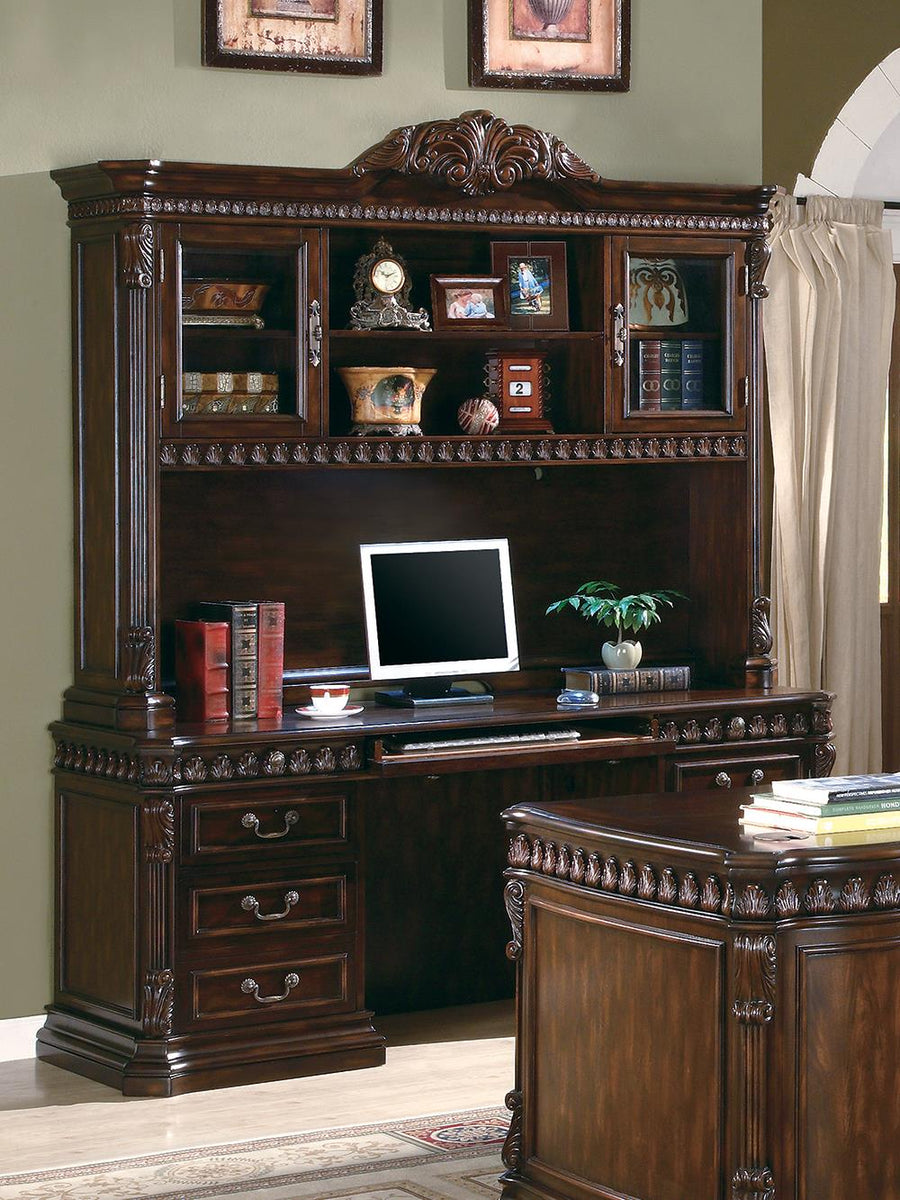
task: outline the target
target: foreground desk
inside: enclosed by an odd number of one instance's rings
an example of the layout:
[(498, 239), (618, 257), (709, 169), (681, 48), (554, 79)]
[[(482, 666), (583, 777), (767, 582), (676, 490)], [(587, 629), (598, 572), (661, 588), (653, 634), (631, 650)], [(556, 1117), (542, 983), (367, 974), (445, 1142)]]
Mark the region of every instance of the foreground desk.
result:
[(511, 837), (506, 902), (514, 933), (507, 953), (518, 962), (517, 1088), (508, 1099), (514, 1118), (504, 1154), (506, 1200), (851, 1200), (895, 1200), (900, 1194), (900, 1005), (900, 842), (829, 847), (803, 842), (768, 843), (742, 836), (737, 823), (741, 791), (690, 798), (658, 795), (519, 806), (504, 813)]

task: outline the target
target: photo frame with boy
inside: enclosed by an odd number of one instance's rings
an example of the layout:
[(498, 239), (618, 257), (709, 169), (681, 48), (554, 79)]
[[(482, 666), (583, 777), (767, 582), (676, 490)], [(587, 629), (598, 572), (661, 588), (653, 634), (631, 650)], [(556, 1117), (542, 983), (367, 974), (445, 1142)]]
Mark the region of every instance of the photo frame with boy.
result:
[(491, 242), (492, 271), (505, 280), (510, 329), (555, 330), (563, 331), (569, 328), (566, 245), (563, 241), (545, 242)]

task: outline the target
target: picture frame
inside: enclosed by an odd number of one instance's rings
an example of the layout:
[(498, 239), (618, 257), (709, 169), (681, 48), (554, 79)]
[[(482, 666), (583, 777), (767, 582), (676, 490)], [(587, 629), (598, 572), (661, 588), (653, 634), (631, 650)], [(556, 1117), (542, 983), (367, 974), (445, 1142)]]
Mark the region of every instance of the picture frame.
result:
[(494, 87), (526, 90), (603, 91), (628, 91), (630, 86), (630, 0), (468, 0), (469, 26), (469, 84), (473, 87)]
[(508, 322), (510, 329), (552, 330), (563, 331), (569, 328), (567, 269), (566, 262), (566, 243), (561, 241), (491, 242), (491, 263), (494, 274), (503, 278), (506, 282)]
[(504, 278), (498, 275), (490, 276), (431, 276), (432, 314), (432, 324), (435, 331), (490, 329), (508, 329), (508, 317), (507, 294)]
[(383, 0), (203, 0), (202, 63), (207, 66), (349, 75), (381, 75), (383, 55)]

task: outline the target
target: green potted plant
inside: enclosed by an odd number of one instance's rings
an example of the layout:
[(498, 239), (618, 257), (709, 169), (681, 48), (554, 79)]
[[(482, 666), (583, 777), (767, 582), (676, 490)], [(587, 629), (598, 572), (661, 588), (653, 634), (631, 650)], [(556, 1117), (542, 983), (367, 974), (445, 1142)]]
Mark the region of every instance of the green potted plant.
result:
[(673, 607), (675, 599), (688, 599), (684, 594), (673, 589), (666, 589), (623, 595), (620, 587), (608, 581), (589, 581), (581, 585), (574, 594), (551, 603), (545, 614), (558, 614), (570, 609), (586, 620), (615, 629), (617, 636), (616, 642), (607, 641), (602, 645), (601, 656), (605, 666), (615, 670), (627, 670), (636, 668), (641, 660), (642, 650), (640, 642), (623, 638), (626, 631), (637, 633), (661, 619), (659, 610), (661, 606)]

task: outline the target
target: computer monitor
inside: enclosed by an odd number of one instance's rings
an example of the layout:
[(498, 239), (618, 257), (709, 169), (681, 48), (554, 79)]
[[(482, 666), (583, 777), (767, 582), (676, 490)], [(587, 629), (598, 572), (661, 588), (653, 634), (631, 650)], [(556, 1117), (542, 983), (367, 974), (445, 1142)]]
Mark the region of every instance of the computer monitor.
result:
[(452, 678), (468, 678), (486, 673), (519, 670), (519, 666), (508, 540), (496, 539), (370, 544), (360, 546), (369, 664), (372, 679), (404, 681), (403, 690), (377, 693), (379, 702), (404, 705), (489, 702), (492, 696), (452, 687)]

